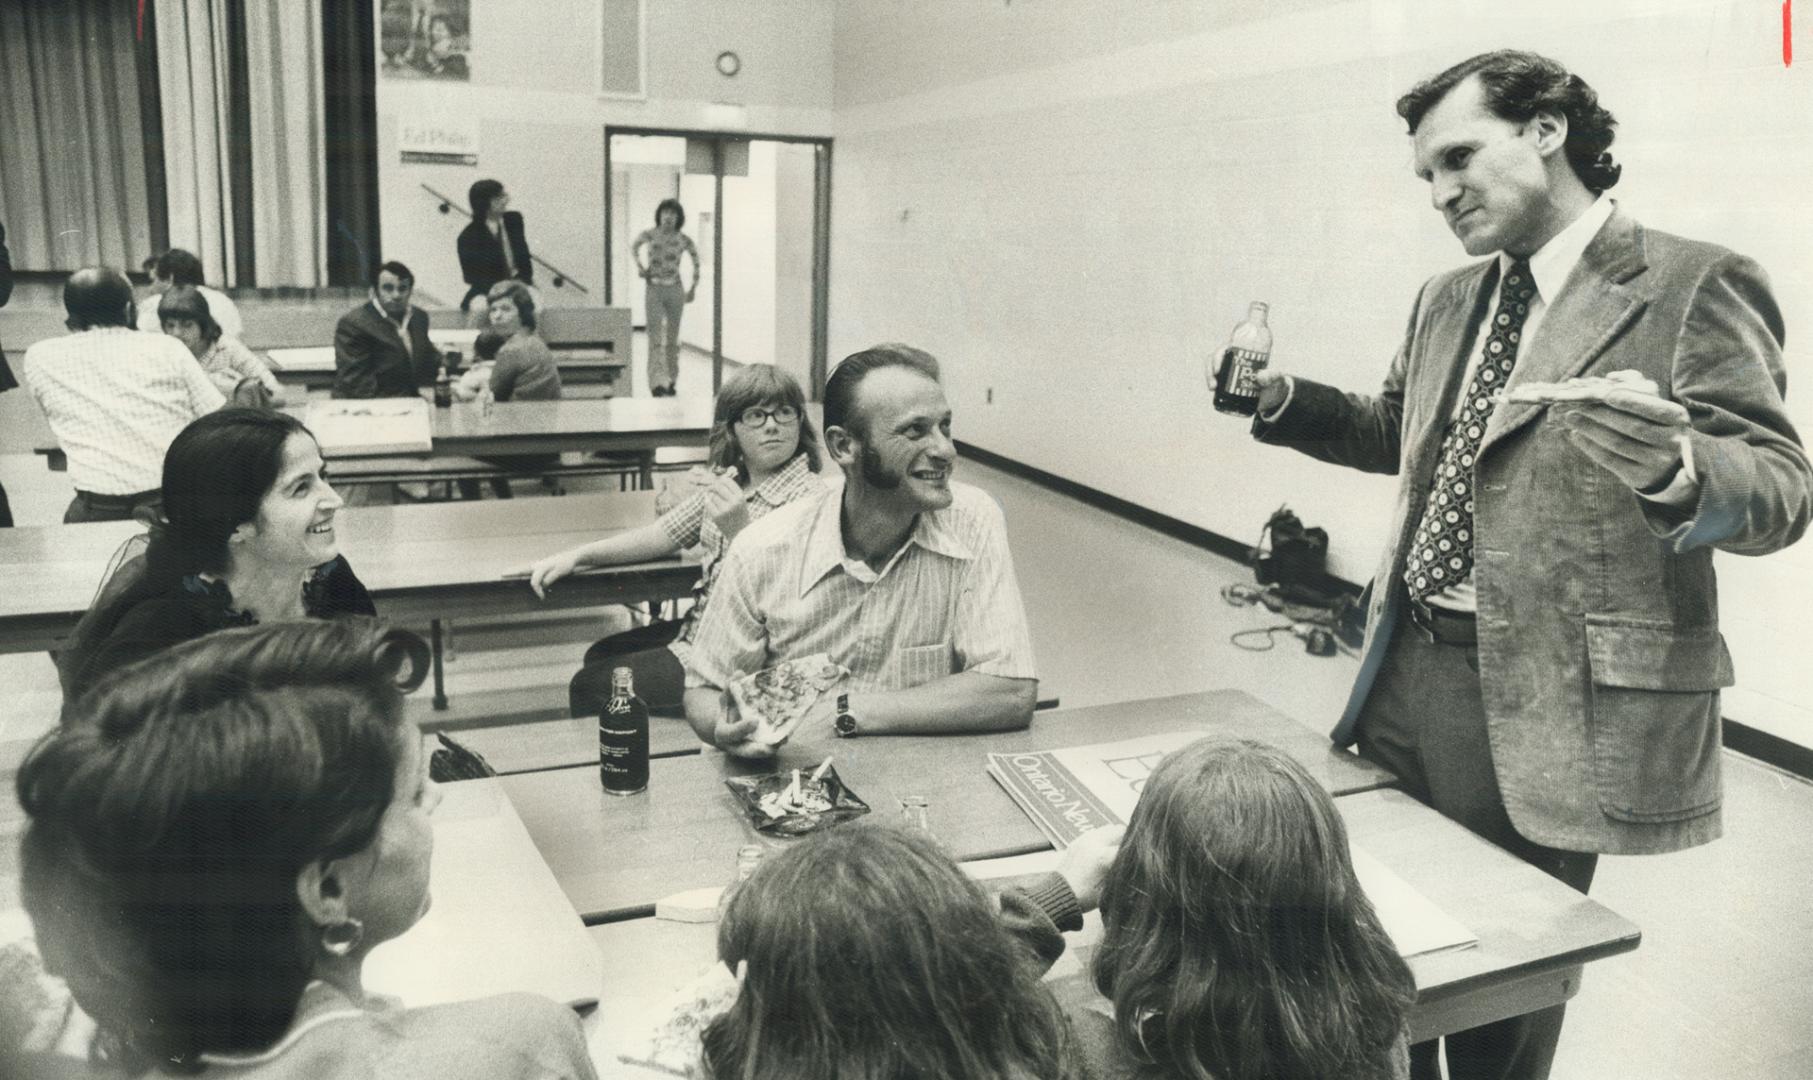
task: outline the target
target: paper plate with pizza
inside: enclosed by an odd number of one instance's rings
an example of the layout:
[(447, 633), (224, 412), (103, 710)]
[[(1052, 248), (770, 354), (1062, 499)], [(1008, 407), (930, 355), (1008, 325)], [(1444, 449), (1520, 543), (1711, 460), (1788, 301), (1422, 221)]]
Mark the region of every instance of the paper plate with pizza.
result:
[(1624, 369), (1601, 376), (1581, 376), (1558, 382), (1530, 382), (1513, 387), (1506, 395), (1508, 401), (1533, 404), (1556, 404), (1576, 402), (1607, 402), (1614, 391), (1628, 391), (1655, 397), (1661, 396), (1656, 383), (1634, 369)]
[(729, 690), (741, 717), (757, 719), (757, 726), (750, 736), (750, 740), (776, 746), (789, 737), (802, 718), (811, 710), (823, 693), (839, 683), (848, 673), (848, 669), (832, 661), (827, 653), (817, 653), (780, 663), (765, 670), (736, 677), (730, 683)]

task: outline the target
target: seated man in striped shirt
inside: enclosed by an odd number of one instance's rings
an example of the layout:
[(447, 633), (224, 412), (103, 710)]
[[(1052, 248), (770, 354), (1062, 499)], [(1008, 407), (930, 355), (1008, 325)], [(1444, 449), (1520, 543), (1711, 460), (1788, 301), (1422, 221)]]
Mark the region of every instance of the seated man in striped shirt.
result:
[(841, 736), (1017, 730), (1030, 722), (1037, 690), (1029, 632), (998, 505), (978, 489), (950, 481), (956, 455), (950, 436), (951, 417), (934, 357), (904, 345), (883, 345), (853, 354), (838, 365), (827, 382), (824, 406), (824, 442), (846, 479), (825, 495), (797, 501), (746, 527), (727, 552), (688, 663), (687, 716), (701, 739), (739, 756), (766, 756), (773, 748), (749, 740), (756, 721), (740, 716), (724, 689), (737, 676), (822, 652), (851, 672), (838, 694), (826, 694), (798, 731), (819, 725)]

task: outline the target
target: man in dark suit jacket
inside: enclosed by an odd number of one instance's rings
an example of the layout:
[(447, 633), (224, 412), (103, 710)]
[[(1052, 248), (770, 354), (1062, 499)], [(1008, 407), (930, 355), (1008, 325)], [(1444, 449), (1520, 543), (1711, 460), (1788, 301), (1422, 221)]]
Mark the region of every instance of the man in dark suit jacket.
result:
[[(10, 254), (5, 242), (5, 226), (0, 223), (0, 307), (4, 307), (10, 299), (14, 284)], [(0, 345), (0, 393), (19, 386), (5, 358), (3, 345)], [(12, 527), (14, 523), (9, 502), (4, 487), (0, 485), (0, 528)]]
[(475, 296), (485, 296), (496, 282), (512, 279), (533, 284), (533, 264), (525, 236), (521, 213), (507, 210), (509, 195), (499, 180), (477, 180), (468, 191), (473, 219), (458, 236), (457, 249), (463, 277), (470, 287), (460, 303), (463, 311)]
[(434, 383), (438, 372), (439, 357), (428, 337), (428, 314), (411, 306), (414, 278), (407, 265), (392, 261), (381, 265), (372, 286), (370, 301), (340, 318), (335, 331), (336, 374), (332, 394), (337, 398), (416, 397), (421, 387)]
[[(1761, 268), (1730, 251), (1643, 228), (1603, 195), (1620, 174), (1608, 153), (1614, 121), (1585, 83), (1544, 57), (1506, 51), (1473, 58), (1416, 87), (1397, 104), (1413, 135), (1416, 168), (1467, 253), (1495, 258), (1432, 278), (1420, 292), (1402, 345), (1376, 397), (1265, 372), (1253, 434), (1336, 464), (1403, 477), (1387, 545), (1372, 581), (1361, 673), (1333, 738), (1396, 771), (1409, 791), (1436, 809), (1583, 892), (1590, 885), (1598, 853), (1671, 852), (1720, 835), (1719, 688), (1732, 684), (1732, 666), (1720, 633), (1711, 553), (1766, 554), (1796, 541), (1813, 515), (1813, 470), (1783, 409), (1782, 321)], [(1562, 1023), (1560, 1006), (1448, 1037), (1450, 1077), (1545, 1077)], [(1554, 404), (1520, 400), (1519, 387), (1628, 370), (1641, 372), (1660, 394), (1618, 389), (1602, 402)], [(1433, 1042), (1413, 1048), (1413, 1076), (1437, 1076)]]

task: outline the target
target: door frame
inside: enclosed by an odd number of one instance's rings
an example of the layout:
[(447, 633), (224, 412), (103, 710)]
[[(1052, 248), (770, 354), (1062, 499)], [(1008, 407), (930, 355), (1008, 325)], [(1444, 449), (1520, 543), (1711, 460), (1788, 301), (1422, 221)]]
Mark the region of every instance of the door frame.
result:
[(833, 145), (832, 137), (709, 129), (692, 129), (612, 124), (604, 125), (604, 236), (605, 305), (614, 305), (614, 238), (612, 224), (613, 186), (612, 137), (616, 135), (673, 137), (712, 140), (713, 148), (714, 203), (713, 210), (713, 388), (714, 396), (722, 380), (722, 331), (723, 141), (728, 139), (814, 145), (819, 151), (815, 156), (813, 231), (812, 309), (808, 397), (820, 401), (827, 374), (831, 196)]

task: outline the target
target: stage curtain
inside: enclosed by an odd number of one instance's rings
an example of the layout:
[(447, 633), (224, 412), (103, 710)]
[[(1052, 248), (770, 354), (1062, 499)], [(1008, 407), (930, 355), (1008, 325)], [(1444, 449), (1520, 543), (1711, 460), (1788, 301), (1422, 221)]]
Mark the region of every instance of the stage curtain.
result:
[(0, 0), (0, 221), (4, 221), (15, 267), (24, 270), (70, 270), (97, 263), (133, 270), (153, 250), (154, 238), (139, 78), (141, 60), (135, 6), (107, 0), (64, 0), (55, 4), (21, 0)]

